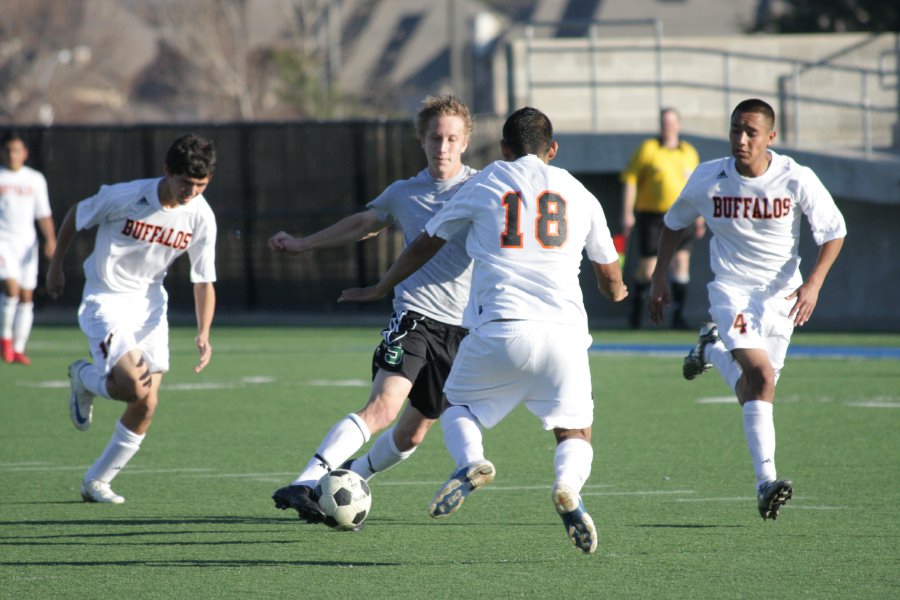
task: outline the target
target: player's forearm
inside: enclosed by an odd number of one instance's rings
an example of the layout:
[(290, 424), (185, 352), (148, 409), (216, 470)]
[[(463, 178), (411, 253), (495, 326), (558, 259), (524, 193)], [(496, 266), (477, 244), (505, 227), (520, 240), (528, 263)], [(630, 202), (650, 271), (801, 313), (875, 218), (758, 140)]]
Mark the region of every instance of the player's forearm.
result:
[(824, 243), (819, 247), (819, 251), (817, 259), (809, 275), (806, 279), (807, 282), (814, 283), (821, 287), (827, 275), (840, 253), (844, 242), (844, 237), (834, 239)]
[(394, 287), (414, 273), (433, 257), (445, 244), (446, 240), (436, 236), (431, 236), (423, 232), (419, 237), (414, 240), (401, 254), (384, 275), (375, 287), (382, 296), (386, 296)]
[(333, 247), (339, 246), (364, 240), (377, 234), (387, 226), (377, 218), (377, 213), (371, 209), (345, 218), (326, 228), (299, 240), (302, 250), (308, 250)]
[(45, 241), (45, 243), (55, 245), (56, 243), (56, 233), (54, 223), (52, 217), (44, 217), (37, 220), (38, 226)]
[[(77, 204), (69, 209), (59, 229), (58, 236), (54, 236), (56, 244), (56, 249), (50, 263), (50, 269), (61, 269), (66, 255), (77, 233), (75, 225)], [(45, 240), (49, 238), (45, 234)]]
[(618, 260), (607, 264), (593, 263), (594, 270), (596, 275), (599, 289), (606, 298), (613, 301), (619, 301), (624, 297), (625, 287), (621, 270)]
[(623, 217), (627, 215), (633, 215), (636, 200), (637, 186), (633, 183), (625, 183), (623, 187), (623, 192), (622, 207)]
[(210, 331), (215, 311), (216, 299), (215, 291), (213, 283), (207, 282), (194, 284), (194, 291), (195, 311), (197, 323), (197, 336), (205, 340), (209, 338)]

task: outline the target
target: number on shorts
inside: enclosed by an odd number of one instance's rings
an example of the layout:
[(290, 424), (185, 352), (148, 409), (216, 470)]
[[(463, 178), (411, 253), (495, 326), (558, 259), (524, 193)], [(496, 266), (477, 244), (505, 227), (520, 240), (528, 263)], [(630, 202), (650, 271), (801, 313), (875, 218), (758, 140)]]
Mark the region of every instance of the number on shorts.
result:
[(740, 334), (747, 334), (747, 321), (743, 314), (739, 314), (735, 318), (732, 327), (739, 330)]
[[(552, 192), (543, 192), (538, 198), (538, 216), (535, 222), (535, 237), (542, 247), (547, 248), (561, 247), (566, 242), (567, 236), (566, 202), (561, 196)], [(520, 226), (521, 196), (519, 192), (509, 192), (502, 197), (501, 202), (505, 206), (506, 216), (505, 230), (501, 233), (501, 248), (523, 248), (523, 239)]]

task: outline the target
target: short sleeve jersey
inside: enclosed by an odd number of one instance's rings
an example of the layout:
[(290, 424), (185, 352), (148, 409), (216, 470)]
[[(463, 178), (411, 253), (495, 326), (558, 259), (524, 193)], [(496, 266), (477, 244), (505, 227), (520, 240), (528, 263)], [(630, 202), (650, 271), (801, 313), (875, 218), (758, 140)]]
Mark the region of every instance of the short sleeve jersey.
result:
[(548, 165), (534, 155), (528, 155), (513, 161), (496, 161), (471, 179), (426, 226), (428, 233), (447, 240), (468, 226), (466, 249), (475, 262), (470, 300), (464, 319), (464, 326), (475, 327), (489, 321), (503, 319), (527, 320), (588, 327), (578, 275), (584, 250), (592, 262), (606, 264), (619, 260), (600, 202), (581, 183), (565, 170)]
[[(472, 262), (465, 250), (465, 232), (460, 232), (417, 272), (395, 287), (394, 294), (394, 311), (413, 310), (445, 324), (460, 325), (469, 294), (472, 270)], [(464, 165), (456, 176), (448, 180), (434, 179), (425, 168), (413, 178), (394, 182), (381, 194), (367, 205), (376, 211), (382, 222), (396, 224), (402, 229), (405, 245), (409, 245), (414, 240), (425, 230), (425, 224), (457, 191), (476, 171)]]
[(765, 286), (777, 289), (795, 287), (801, 284), (799, 246), (801, 215), (806, 215), (816, 245), (847, 235), (845, 222), (831, 195), (811, 169), (797, 164), (792, 158), (769, 151), (771, 156), (770, 168), (760, 177), (744, 177), (736, 170), (734, 158), (729, 157), (703, 163), (695, 171), (678, 199), (665, 216), (665, 225), (674, 230), (685, 229), (697, 216), (703, 216), (713, 235), (710, 244), (711, 269), (717, 279), (740, 285)]
[(676, 148), (669, 148), (661, 144), (659, 138), (651, 138), (642, 143), (621, 175), (622, 182), (636, 185), (637, 191), (635, 202), (635, 210), (641, 212), (664, 213), (675, 201), (686, 182), (689, 175), (699, 164), (699, 156), (695, 148), (686, 141), (681, 141)]
[(101, 187), (97, 194), (79, 203), (76, 210), (76, 229), (81, 230), (98, 226), (94, 250), (83, 265), (86, 278), (85, 294), (109, 292), (132, 294), (145, 294), (151, 286), (161, 288), (168, 268), (179, 255), (188, 252), (191, 264), (190, 278), (193, 283), (214, 282), (216, 278), (215, 265), (215, 246), (217, 230), (214, 214), (203, 196), (199, 194), (186, 204), (171, 208), (162, 207), (159, 200), (158, 189), (161, 178), (134, 181)]
[(52, 216), (46, 181), (41, 172), (24, 165), (17, 172), (0, 166), (0, 241), (13, 244), (23, 248), (31, 247), (37, 240), (34, 222), (39, 219)]

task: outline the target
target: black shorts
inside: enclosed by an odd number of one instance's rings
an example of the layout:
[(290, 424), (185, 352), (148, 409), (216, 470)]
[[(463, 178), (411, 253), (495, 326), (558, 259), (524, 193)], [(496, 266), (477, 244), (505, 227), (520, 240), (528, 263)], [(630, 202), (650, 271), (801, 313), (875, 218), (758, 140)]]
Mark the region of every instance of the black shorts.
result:
[(461, 341), (468, 332), (464, 328), (439, 322), (413, 311), (401, 311), (393, 314), (388, 328), (382, 331), (383, 340), (373, 354), (373, 378), (379, 369), (402, 375), (414, 384), (409, 395), (410, 403), (427, 418), (437, 419), (443, 411), (443, 388)]
[[(639, 257), (644, 258), (656, 257), (658, 253), (658, 244), (664, 224), (664, 213), (646, 212), (635, 212), (635, 230), (638, 236), (639, 250)], [(696, 225), (693, 223), (684, 230), (684, 236), (676, 250), (690, 250), (695, 237)]]

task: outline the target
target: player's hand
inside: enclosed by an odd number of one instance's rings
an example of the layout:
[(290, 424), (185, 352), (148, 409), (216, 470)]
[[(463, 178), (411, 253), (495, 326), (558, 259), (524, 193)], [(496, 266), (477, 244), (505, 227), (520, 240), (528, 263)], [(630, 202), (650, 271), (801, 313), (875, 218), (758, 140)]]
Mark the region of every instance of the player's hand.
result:
[(200, 372), (206, 367), (210, 361), (212, 352), (212, 348), (207, 338), (198, 335), (195, 338), (196, 345), (200, 354), (200, 362), (194, 367), (193, 372), (198, 373)]
[(786, 298), (788, 301), (795, 300), (794, 304), (788, 316), (793, 320), (795, 327), (803, 326), (810, 319), (817, 304), (820, 287), (811, 281), (805, 282)]
[(648, 305), (649, 316), (652, 323), (659, 325), (663, 322), (665, 309), (670, 305), (670, 292), (668, 284), (664, 278), (661, 280), (653, 279), (650, 290)]
[(46, 277), (46, 286), (48, 294), (51, 298), (55, 300), (59, 298), (64, 290), (66, 281), (65, 276), (61, 269), (54, 269), (52, 268), (48, 270)]
[(338, 300), (338, 302), (371, 302), (379, 300), (383, 298), (386, 294), (379, 292), (376, 285), (363, 288), (350, 288), (344, 290)]
[(290, 254), (297, 254), (300, 250), (298, 244), (299, 240), (293, 236), (283, 231), (279, 231), (268, 240), (268, 246), (271, 251), (276, 252), (282, 252)]

